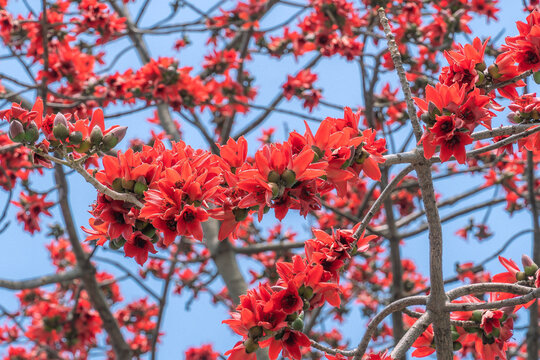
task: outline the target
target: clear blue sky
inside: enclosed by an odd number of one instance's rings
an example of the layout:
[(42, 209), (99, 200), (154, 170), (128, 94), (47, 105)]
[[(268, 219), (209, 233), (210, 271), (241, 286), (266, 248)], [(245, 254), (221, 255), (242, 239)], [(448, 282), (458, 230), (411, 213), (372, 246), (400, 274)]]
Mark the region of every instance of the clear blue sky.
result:
[[(209, 297), (203, 294), (191, 307), (191, 311), (184, 310), (188, 295), (170, 297), (163, 329), (165, 333), (160, 351), (161, 359), (183, 358), (182, 354), (188, 347), (210, 342), (218, 349), (224, 351), (229, 348), (239, 339), (220, 322), (228, 317), (224, 308), (211, 305)], [(497, 235), (488, 240), (490, 245), (480, 244), (475, 240), (464, 241), (454, 235), (455, 231), (466, 224), (468, 217), (464, 217), (444, 225), (445, 275), (454, 275), (454, 262), (479, 261), (496, 249), (515, 232), (530, 227), (530, 216), (526, 213), (517, 213), (511, 218), (502, 210), (504, 204), (495, 208), (490, 217), (491, 230)], [(22, 279), (53, 271), (43, 245), (49, 241), (39, 234), (32, 236), (22, 231), (22, 226), (13, 221), (8, 230), (0, 235), (3, 250), (0, 254), (0, 278)], [(323, 95), (328, 102), (354, 107), (362, 104), (358, 67), (342, 58), (324, 59), (314, 70), (320, 76), (316, 86), (324, 88)], [(255, 103), (265, 105), (271, 100), (286, 79), (286, 75), (294, 73), (314, 55), (309, 54), (296, 61), (291, 57), (279, 60), (255, 55), (255, 60), (246, 67), (255, 76), (259, 94)], [(200, 35), (190, 35), (193, 44), (179, 53), (173, 50), (174, 36), (155, 36), (145, 38), (153, 56), (173, 56), (178, 58), (181, 66), (193, 66), (196, 72), (200, 67), (201, 59), (209, 50), (205, 45), (205, 37)], [(499, 14), (500, 22), (487, 25), (484, 19), (476, 19), (472, 22), (473, 36), (493, 36), (504, 28), (508, 36), (516, 34), (515, 21), (525, 18), (518, 1), (501, 1), (503, 10)], [(95, 191), (75, 175), (70, 175), (71, 187), (70, 198), (78, 226), (87, 226), (89, 205), (96, 199)], [(428, 241), (426, 233), (407, 241), (403, 249), (403, 257), (414, 259), (421, 271), (427, 274), (428, 260)], [(129, 126), (128, 138), (140, 137), (148, 139), (150, 126), (144, 121), (154, 113), (152, 109), (112, 121), (116, 124)], [(300, 119), (281, 114), (273, 114), (262, 127), (276, 126), (278, 139), (283, 139), (286, 129), (303, 131), (304, 125)], [(436, 186), (437, 191), (447, 196), (472, 188), (482, 180), (462, 177), (458, 180), (439, 181)], [(155, 23), (167, 14), (165, 0), (154, 0), (143, 19), (143, 26)], [(354, 342), (358, 341), (362, 333), (359, 329), (359, 310), (355, 309), (344, 326), (344, 334)], [(261, 23), (262, 28), (278, 24), (295, 10), (279, 5)], [(524, 236), (503, 255), (519, 260), (522, 253), (530, 253), (531, 243), (530, 237)], [(206, 147), (199, 133), (188, 125), (182, 122), (182, 128), (186, 142), (193, 147)], [(298, 216), (290, 213), (284, 221), (285, 225), (303, 234), (307, 233), (308, 223)], [(141, 65), (132, 49), (120, 59), (117, 66), (118, 71)], [(15, 62), (2, 60), (2, 71), (26, 80), (25, 75)], [(139, 298), (142, 292), (128, 281), (122, 283), (121, 288), (126, 300)], [(16, 305), (14, 292), (0, 290), (0, 303), (13, 311)], [(48, 189), (52, 183), (52, 172), (45, 172), (44, 177), (34, 176), (34, 186), (41, 189)], [(108, 54), (106, 59), (112, 59), (116, 53), (130, 44), (126, 38), (106, 47)], [(320, 117), (341, 115), (340, 111), (319, 107), (311, 115)], [(181, 10), (174, 23), (193, 19), (198, 16), (187, 8)], [(134, 271), (138, 268), (133, 260), (107, 253)], [(301, 104), (296, 101), (282, 104), (283, 108), (301, 111)], [(206, 0), (197, 0), (196, 5), (205, 10), (215, 2)], [(47, 218), (42, 222), (42, 228), (55, 221), (61, 221), (56, 208), (54, 220)], [(488, 268), (495, 273), (503, 269), (498, 263), (492, 263)], [(19, 1), (11, 1), (10, 7), (16, 11), (24, 5)], [(262, 129), (258, 129), (248, 138), (256, 145), (254, 139), (260, 135)], [(99, 268), (117, 273), (115, 269), (106, 264), (100, 264)], [(491, 195), (487, 192), (474, 198), (470, 204)], [(397, 87), (397, 77), (393, 74), (386, 79)], [(105, 113), (115, 113), (124, 107), (109, 108)], [(478, 221), (484, 216), (484, 211), (473, 214)], [(13, 206), (8, 213), (13, 220), (16, 210)], [(130, 5), (130, 9), (138, 9), (141, 2), (137, 1), (135, 5)], [(242, 264), (251, 266), (252, 262), (241, 260)], [(245, 118), (239, 117), (237, 121), (241, 125)], [(276, 220), (270, 219), (264, 224), (271, 224)], [(4, 201), (6, 194), (1, 194), (0, 201)], [(229, 9), (232, 2), (228, 1), (225, 7)], [(452, 209), (442, 211), (443, 215)], [(0, 50), (1, 56), (6, 50)]]

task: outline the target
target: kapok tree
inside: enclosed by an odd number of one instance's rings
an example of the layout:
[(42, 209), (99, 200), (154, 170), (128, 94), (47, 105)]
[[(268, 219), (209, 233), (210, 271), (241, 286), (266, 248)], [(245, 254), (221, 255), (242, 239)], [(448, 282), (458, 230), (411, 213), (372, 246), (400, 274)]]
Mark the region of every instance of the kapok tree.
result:
[[(537, 1), (523, 1), (520, 20), (506, 27), (513, 36), (482, 38), (473, 35), (472, 19), (488, 20), (492, 31), (498, 31), (499, 1), (479, 0), (418, 1), (266, 0), (198, 2), (172, 1), (167, 13), (159, 1), (54, 1), (19, 2), (0, 0), (0, 35), (5, 45), (0, 59), (10, 66), (1, 71), (3, 107), (0, 155), (0, 179), (7, 201), (1, 231), (8, 232), (9, 213), (15, 209), (18, 227), (40, 239), (50, 238), (47, 249), (56, 272), (21, 280), (0, 280), (0, 287), (17, 291), (17, 309), (2, 307), (1, 348), (5, 359), (158, 358), (169, 297), (188, 294), (187, 306), (196, 301), (230, 310), (230, 317), (213, 320), (231, 327), (230, 347), (222, 353), (207, 343), (186, 350), (185, 359), (331, 359), (404, 359), (411, 348), (413, 357), (533, 360), (539, 358), (540, 230), (538, 216), (539, 184), (536, 167), (540, 154), (540, 100), (531, 90), (540, 80), (540, 12)], [(358, 78), (347, 75), (354, 87), (360, 84), (362, 99), (354, 104), (333, 103), (318, 83), (324, 72), (321, 64), (339, 61), (358, 64)], [(486, 257), (457, 263), (455, 274), (443, 273), (443, 245), (472, 236), (483, 241)], [(525, 212), (530, 218), (530, 227), (520, 229), (498, 249), (491, 245), (502, 228), (489, 220), (492, 208), (505, 218)], [(260, 106), (259, 93), (271, 86), (257, 80), (268, 76), (257, 61), (304, 64), (293, 71), (273, 71), (273, 79), (279, 83), (275, 96)], [(86, 223), (75, 225), (84, 214), (68, 187), (85, 181), (96, 194)], [(401, 256), (405, 240), (420, 237), (419, 254), (429, 258), (429, 272), (421, 273), (414, 261)], [(140, 122), (153, 110), (151, 137), (134, 134), (126, 142), (127, 127), (115, 124), (125, 118)], [(446, 223), (483, 209), (487, 215), (479, 221), (473, 218), (455, 234), (442, 230)], [(359, 309), (367, 325), (347, 334), (340, 325)], [(124, 302), (123, 280), (132, 280), (146, 295)], [(311, 229), (301, 234), (287, 230), (287, 218), (304, 219)], [(443, 179), (475, 185), (450, 195), (440, 183)], [(153, 54), (148, 39), (170, 39), (169, 49)], [(521, 261), (501, 256), (508, 248), (523, 253)], [(498, 257), (500, 270), (492, 276), (485, 266)], [(279, 140), (276, 124), (294, 128)], [(526, 235), (532, 246), (517, 246), (513, 241)], [(190, 47), (203, 52), (203, 59), (192, 61)], [(50, 189), (42, 189), (49, 173), (54, 176)], [(143, 17), (152, 15), (160, 20), (146, 24)], [(57, 220), (44, 229), (47, 216)], [(479, 203), (470, 199), (479, 193), (484, 197)], [(115, 271), (102, 271), (104, 264), (112, 265)], [(125, 58), (137, 55), (140, 65)], [(206, 145), (196, 145), (196, 133)]]

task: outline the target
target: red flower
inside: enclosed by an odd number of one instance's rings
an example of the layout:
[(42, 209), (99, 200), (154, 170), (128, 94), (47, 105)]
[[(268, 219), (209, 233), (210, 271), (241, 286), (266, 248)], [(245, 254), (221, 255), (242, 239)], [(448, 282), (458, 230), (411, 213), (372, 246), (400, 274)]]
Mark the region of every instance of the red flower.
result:
[(287, 358), (291, 358), (297, 360), (301, 360), (302, 356), (301, 347), (310, 347), (311, 343), (308, 337), (304, 334), (298, 331), (286, 329), (279, 339), (272, 338), (263, 342), (264, 346), (268, 346), (266, 345), (269, 344), (269, 356), (271, 360), (277, 359), (279, 353), (283, 351), (282, 356)]
[(149, 252), (153, 254), (157, 253), (151, 240), (151, 238), (145, 235), (142, 232), (138, 231), (132, 234), (131, 238), (128, 239), (124, 245), (125, 256), (135, 258), (136, 262), (141, 266), (147, 261)]
[(37, 194), (27, 195), (22, 192), (20, 194), (19, 202), (13, 201), (11, 203), (22, 209), (16, 214), (18, 222), (24, 223), (24, 230), (34, 234), (35, 231), (40, 231), (39, 220), (39, 215), (43, 214), (50, 217), (53, 215), (48, 210), (54, 203), (45, 201), (46, 195), (39, 195)]
[(202, 241), (203, 237), (203, 232), (201, 222), (208, 220), (208, 215), (206, 211), (200, 208), (195, 207), (187, 204), (176, 218), (177, 224), (176, 230), (179, 235), (193, 236), (196, 239)]
[(272, 311), (281, 310), (287, 314), (291, 314), (300, 311), (303, 307), (303, 302), (301, 298), (298, 293), (298, 289), (295, 285), (294, 282), (290, 281), (287, 288), (273, 294), (271, 300), (264, 309), (268, 311)]
[(519, 21), (516, 24), (521, 35), (506, 38), (506, 46), (503, 46), (512, 57), (518, 64), (518, 71), (523, 72), (530, 70), (535, 72), (540, 70), (540, 11), (532, 11), (527, 18), (527, 24)]

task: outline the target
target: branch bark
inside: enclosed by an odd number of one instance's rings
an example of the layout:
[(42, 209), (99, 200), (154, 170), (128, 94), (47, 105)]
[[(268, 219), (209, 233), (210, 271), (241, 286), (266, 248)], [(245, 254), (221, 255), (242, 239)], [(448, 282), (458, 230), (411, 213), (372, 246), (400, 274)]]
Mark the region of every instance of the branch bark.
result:
[(81, 270), (78, 268), (73, 269), (73, 270), (61, 273), (48, 275), (30, 279), (16, 281), (12, 280), (6, 280), (0, 279), (0, 288), (3, 288), (12, 290), (16, 290), (31, 289), (51, 284), (66, 282), (68, 282), (78, 278), (81, 276)]
[[(540, 229), (538, 209), (537, 209), (535, 192), (536, 184), (534, 171), (535, 169), (534, 156), (533, 152), (529, 151), (527, 153), (527, 167), (526, 171), (528, 194), (528, 202), (531, 209), (531, 213), (533, 226), (533, 234), (532, 259), (536, 264), (540, 264)], [(527, 333), (527, 356), (528, 360), (534, 360), (538, 359), (538, 346), (540, 334), (538, 323), (539, 311), (537, 299), (534, 304), (529, 309), (529, 325)]]

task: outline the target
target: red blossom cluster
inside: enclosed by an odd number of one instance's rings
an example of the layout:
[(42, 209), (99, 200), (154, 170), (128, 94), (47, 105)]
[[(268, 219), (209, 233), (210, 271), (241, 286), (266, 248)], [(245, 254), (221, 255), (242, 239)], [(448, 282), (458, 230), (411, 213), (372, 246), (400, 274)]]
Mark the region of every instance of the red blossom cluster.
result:
[[(430, 159), (440, 146), (440, 158), (443, 163), (453, 155), (459, 163), (466, 163), (466, 146), (474, 141), (470, 135), (479, 124), (491, 130), (491, 118), (495, 115), (491, 110), (503, 110), (495, 100), (493, 89), (497, 89), (501, 95), (514, 101), (510, 107), (514, 112), (509, 116), (517, 122), (521, 122), (526, 119), (534, 119), (537, 102), (534, 95), (519, 97), (515, 87), (525, 86), (524, 82), (517, 77), (533, 67), (520, 65), (521, 59), (511, 47), (507, 47), (505, 52), (498, 56), (495, 63), (487, 68), (484, 57), (488, 39), (483, 43), (477, 37), (472, 44), (460, 45), (454, 50), (444, 52), (449, 65), (443, 68), (439, 78), (439, 83), (434, 87), (428, 85), (425, 90), (426, 95), (425, 99), (416, 98), (415, 100), (420, 109), (419, 114), (427, 126), (422, 139), (426, 158)], [(518, 24), (521, 33), (528, 33), (517, 38), (507, 38), (507, 42), (511, 44), (520, 41), (540, 42), (538, 18), (540, 14), (536, 10), (527, 17), (528, 24)], [(535, 134), (527, 139), (534, 144), (528, 148), (534, 147), (538, 141)], [(516, 116), (516, 112), (523, 109), (524, 117)]]
[(272, 55), (281, 56), (288, 50), (298, 56), (311, 51), (317, 51), (328, 57), (338, 54), (350, 60), (361, 54), (363, 49), (363, 43), (358, 40), (359, 34), (356, 30), (367, 24), (367, 20), (360, 17), (358, 11), (353, 7), (353, 3), (345, 0), (311, 0), (310, 4), (314, 10), (298, 24), (300, 31), (290, 31), (287, 26), (284, 30), (284, 34), (280, 37), (270, 36), (271, 41), (266, 46)]
[(12, 201), (12, 204), (21, 209), (16, 215), (18, 222), (25, 224), (24, 225), (24, 230), (32, 234), (36, 231), (40, 231), (39, 220), (39, 216), (43, 214), (50, 217), (52, 216), (48, 209), (55, 203), (45, 201), (46, 195), (32, 194), (26, 194), (23, 192), (20, 193), (19, 201)]
[[(91, 304), (88, 295), (81, 285), (79, 279), (74, 282), (58, 284), (50, 291), (37, 288), (20, 291), (17, 295), (20, 306), (19, 311), (8, 316), (0, 328), (0, 340), (7, 348), (4, 359), (8, 360), (21, 359), (48, 359), (47, 354), (54, 354), (60, 358), (74, 356), (81, 359), (87, 359), (90, 352), (98, 346), (102, 340), (103, 326), (101, 318)], [(142, 301), (141, 304), (131, 304), (124, 309), (120, 309), (116, 315), (117, 321), (125, 326), (125, 330), (136, 335), (129, 343), (133, 350), (137, 348), (142, 336), (152, 332), (156, 324), (150, 318), (156, 315), (155, 306)], [(60, 237), (52, 241), (47, 247), (54, 266), (59, 274), (73, 270), (76, 262), (68, 240)], [(105, 272), (97, 272), (96, 278), (107, 301), (112, 305), (122, 301), (118, 284), (113, 275)], [(29, 346), (20, 347), (16, 345), (25, 340)], [(148, 351), (148, 347), (138, 354)], [(114, 359), (114, 353), (109, 357)]]
[(140, 152), (135, 152), (131, 149), (116, 156), (104, 156), (102, 169), (95, 174), (96, 179), (116, 192), (132, 194), (145, 204), (141, 209), (120, 200), (115, 200), (104, 194), (100, 194), (94, 207), (89, 240), (97, 240), (100, 246), (109, 238), (115, 248), (123, 247), (127, 256), (134, 257), (140, 265), (145, 262), (149, 252), (155, 253), (154, 244), (162, 237), (161, 247), (170, 245), (177, 236), (189, 236), (202, 241), (203, 234), (202, 225), (210, 216), (221, 221), (218, 239), (223, 240), (235, 232), (241, 222), (252, 212), (257, 212), (260, 220), (269, 209), (273, 209), (277, 218), (282, 220), (290, 209), (297, 209), (304, 217), (309, 211), (320, 208), (320, 200), (315, 196), (336, 189), (341, 197), (346, 193), (348, 184), (355, 184), (361, 171), (374, 180), (381, 178), (378, 164), (384, 161), (382, 154), (386, 151), (384, 140), (375, 140), (375, 132), (369, 130), (358, 131), (359, 115), (346, 108), (344, 119), (326, 118), (314, 136), (308, 127), (304, 136), (296, 132), (291, 133), (288, 141), (280, 144), (264, 145), (250, 161), (247, 157), (247, 141), (241, 137), (237, 142), (231, 139), (220, 147), (220, 157), (206, 151), (194, 150), (183, 142), (175, 143), (170, 150), (157, 140), (153, 147), (144, 146)]
[(313, 84), (317, 79), (317, 75), (313, 73), (308, 69), (302, 70), (295, 76), (288, 76), (287, 82), (283, 86), (283, 92), (286, 99), (290, 100), (293, 96), (304, 101), (303, 106), (311, 111), (317, 106), (322, 96), (320, 90), (313, 88)]
[(29, 175), (33, 170), (33, 165), (31, 161), (31, 154), (28, 148), (22, 147), (12, 141), (7, 133), (2, 133), (0, 136), (0, 170), (0, 186), (6, 190), (12, 189), (18, 181), (26, 181)]
[(257, 289), (249, 290), (247, 295), (241, 296), (240, 302), (235, 312), (231, 313), (232, 319), (223, 321), (244, 339), (237, 343), (233, 349), (227, 352), (229, 360), (246, 359), (255, 359), (255, 351), (260, 347), (269, 347), (270, 359), (275, 360), (281, 352), (284, 357), (300, 360), (302, 356), (302, 349), (310, 347), (310, 340), (302, 331), (304, 326), (303, 319), (303, 311), (322, 306), (326, 302), (335, 307), (340, 306), (339, 288), (340, 270), (354, 251), (365, 251), (376, 236), (361, 236), (357, 238), (353, 235), (356, 229), (351, 230), (336, 230), (331, 235), (319, 230), (314, 230), (315, 238), (305, 242), (305, 260), (296, 254), (291, 262), (278, 262), (276, 265), (279, 278), (275, 284), (259, 284)]
[[(514, 324), (514, 313), (523, 307), (527, 308), (536, 301), (533, 300), (524, 305), (507, 307), (497, 310), (456, 311), (451, 313), (451, 319), (461, 321), (468, 321), (475, 322), (474, 326), (463, 327), (456, 325), (452, 325), (452, 338), (454, 345), (454, 350), (464, 357), (470, 354), (475, 358), (480, 358), (484, 360), (506, 360), (508, 350), (511, 345), (510, 340), (513, 334)], [(538, 288), (540, 284), (540, 271), (537, 265), (526, 255), (522, 256), (523, 271), (521, 270), (514, 261), (499, 256), (499, 261), (509, 271), (492, 276), (491, 282), (513, 284), (519, 281), (529, 283)], [(433, 329), (431, 325), (412, 345), (416, 350), (411, 354), (415, 357), (423, 357), (428, 356), (437, 350), (434, 346)], [(502, 292), (490, 292), (488, 297), (490, 302), (503, 300), (518, 296)], [(467, 295), (451, 302), (456, 304), (475, 303), (482, 303), (486, 302), (472, 295)], [(405, 317), (409, 326), (415, 323), (415, 318)]]

